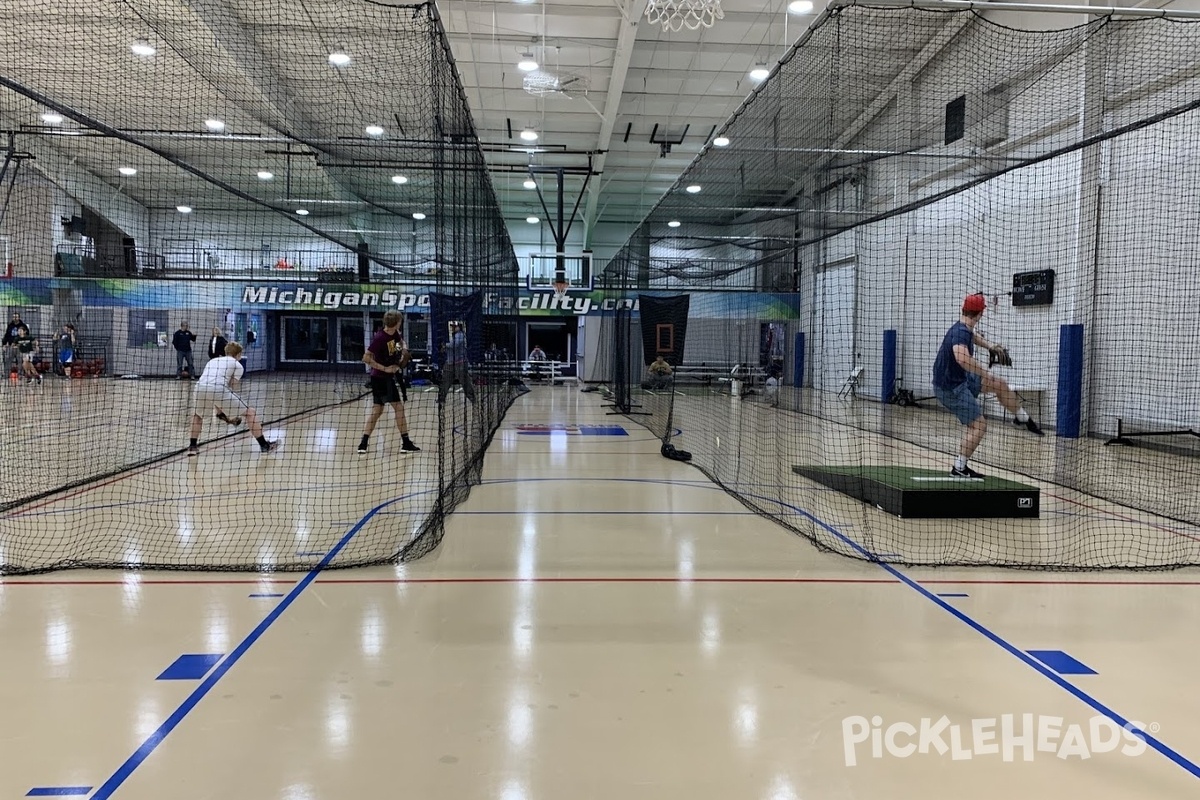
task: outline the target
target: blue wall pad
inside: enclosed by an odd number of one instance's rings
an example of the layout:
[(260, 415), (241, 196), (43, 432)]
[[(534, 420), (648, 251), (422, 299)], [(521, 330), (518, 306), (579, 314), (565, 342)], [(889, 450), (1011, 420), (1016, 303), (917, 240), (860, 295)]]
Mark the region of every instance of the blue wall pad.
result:
[(1059, 365), (1055, 429), (1058, 436), (1064, 438), (1078, 438), (1081, 433), (1081, 422), (1084, 336), (1083, 325), (1061, 325), (1060, 330)]
[(883, 330), (883, 352), (881, 370), (882, 383), (881, 388), (880, 402), (887, 404), (892, 395), (896, 378), (897, 354), (897, 331), (892, 329)]
[(223, 658), (223, 654), (185, 654), (176, 659), (163, 673), (158, 676), (157, 680), (198, 680), (202, 678)]
[(1062, 651), (1056, 650), (1029, 650), (1028, 654), (1060, 674), (1068, 675), (1072, 674), (1093, 675), (1098, 673)]
[(80, 796), (90, 794), (93, 787), (87, 786), (69, 786), (67, 787), (37, 787), (33, 788), (27, 793), (26, 797)]
[(795, 334), (794, 340), (793, 371), (792, 382), (795, 387), (799, 388), (803, 386), (804, 379), (805, 359), (805, 333), (799, 332)]

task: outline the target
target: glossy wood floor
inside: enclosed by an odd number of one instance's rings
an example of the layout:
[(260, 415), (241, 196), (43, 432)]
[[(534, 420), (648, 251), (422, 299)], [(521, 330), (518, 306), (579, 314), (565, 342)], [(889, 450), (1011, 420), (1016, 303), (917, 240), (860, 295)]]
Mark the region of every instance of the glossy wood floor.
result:
[[(0, 797), (46, 796), (313, 800), (356, 797), (537, 799), (588, 798), (822, 800), (917, 798), (1191, 798), (1200, 791), (1200, 701), (1191, 689), (1200, 619), (1200, 573), (1048, 573), (895, 568), (817, 551), (807, 540), (749, 512), (687, 465), (664, 460), (650, 434), (624, 418), (605, 416), (596, 395), (543, 387), (516, 401), (487, 456), (484, 482), (450, 518), (442, 547), (420, 561), (400, 566), (265, 576), (211, 573), (65, 572), (0, 580)], [(352, 454), (364, 408), (354, 403), (286, 424), (287, 445), (265, 467), (264, 483), (242, 487), (224, 501), (250, 515), (274, 508), (277, 520), (306, 520), (316, 550), (348, 532), (379, 502), (376, 493), (354, 500), (355, 484), (385, 485), (387, 498), (403, 497), (424, 469), (413, 459), (399, 467), (385, 444), (365, 462)], [(122, 502), (112, 526), (154, 512), (154, 525), (195, 518), (189, 478), (222, 487), (221, 460), (202, 455), (195, 467), (178, 458), (128, 480), (64, 500), (73, 515)], [(346, 461), (346, 487), (304, 483), (316, 457)], [(22, 530), (55, 532), (53, 503), (24, 518)], [(547, 435), (518, 427), (544, 423), (591, 426)], [(1132, 719), (1149, 731), (1149, 744), (1116, 729)], [(1068, 656), (1096, 673), (1061, 675)], [(388, 524), (385, 507), (370, 524)]]

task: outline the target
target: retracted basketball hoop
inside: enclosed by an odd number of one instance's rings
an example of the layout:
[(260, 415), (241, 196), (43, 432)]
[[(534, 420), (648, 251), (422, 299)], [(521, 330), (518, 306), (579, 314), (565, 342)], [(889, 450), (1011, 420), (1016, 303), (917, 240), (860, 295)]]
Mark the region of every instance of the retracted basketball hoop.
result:
[(724, 19), (719, 0), (649, 0), (645, 13), (648, 21), (652, 24), (661, 24), (664, 31), (676, 32), (685, 27), (692, 31), (703, 27), (712, 27), (717, 19)]

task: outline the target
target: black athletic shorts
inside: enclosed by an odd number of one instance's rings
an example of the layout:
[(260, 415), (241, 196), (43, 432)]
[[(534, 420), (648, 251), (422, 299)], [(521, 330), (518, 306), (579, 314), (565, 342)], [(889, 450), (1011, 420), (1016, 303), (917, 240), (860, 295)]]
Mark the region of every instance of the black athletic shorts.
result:
[(371, 390), (373, 405), (384, 405), (401, 401), (400, 392), (393, 375), (383, 375), (381, 376), (370, 376), (368, 384)]

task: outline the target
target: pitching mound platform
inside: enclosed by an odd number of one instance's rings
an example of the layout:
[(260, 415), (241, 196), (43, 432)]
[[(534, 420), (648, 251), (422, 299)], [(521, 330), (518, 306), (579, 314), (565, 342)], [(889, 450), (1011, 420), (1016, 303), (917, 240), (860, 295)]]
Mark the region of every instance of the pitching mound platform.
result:
[(951, 476), (947, 472), (898, 466), (817, 466), (795, 465), (792, 469), (797, 474), (903, 518), (1035, 518), (1039, 517), (1040, 493), (1038, 488), (1002, 478), (964, 479)]

